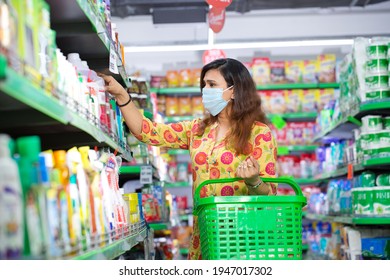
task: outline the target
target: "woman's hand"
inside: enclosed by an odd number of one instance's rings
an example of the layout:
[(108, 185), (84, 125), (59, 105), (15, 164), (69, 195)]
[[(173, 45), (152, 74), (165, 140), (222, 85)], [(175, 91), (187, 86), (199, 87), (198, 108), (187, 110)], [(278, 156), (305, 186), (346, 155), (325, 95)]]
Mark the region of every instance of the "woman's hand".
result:
[(119, 104), (123, 104), (127, 102), (129, 100), (129, 96), (125, 89), (111, 76), (106, 75), (101, 73), (97, 74), (104, 79), (105, 83), (105, 90), (113, 96)]
[(258, 162), (251, 156), (250, 156), (238, 166), (236, 172), (236, 176), (244, 179), (246, 184), (247, 185), (251, 186), (255, 186), (261, 182), (260, 178), (259, 177), (260, 168)]

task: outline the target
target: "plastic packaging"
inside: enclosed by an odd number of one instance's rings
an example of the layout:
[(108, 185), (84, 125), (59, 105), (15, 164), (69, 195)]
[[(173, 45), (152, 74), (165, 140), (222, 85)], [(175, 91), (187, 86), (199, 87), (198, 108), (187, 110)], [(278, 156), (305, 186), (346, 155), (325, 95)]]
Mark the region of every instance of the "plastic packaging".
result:
[(24, 235), (24, 224), (22, 190), (19, 174), (18, 167), (16, 163), (11, 157), (9, 146), (11, 139), (8, 135), (0, 134), (0, 214), (0, 259), (17, 259), (22, 256)]

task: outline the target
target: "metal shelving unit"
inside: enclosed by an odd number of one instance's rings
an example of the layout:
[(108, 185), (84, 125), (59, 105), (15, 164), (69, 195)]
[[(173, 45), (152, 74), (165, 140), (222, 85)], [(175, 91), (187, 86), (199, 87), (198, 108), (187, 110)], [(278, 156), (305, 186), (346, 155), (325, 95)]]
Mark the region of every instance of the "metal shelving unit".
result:
[[(46, 0), (50, 6), (51, 20), (52, 27), (57, 33), (57, 44), (61, 50), (65, 55), (74, 52), (79, 53), (81, 58), (87, 61), (90, 68), (113, 76), (125, 86), (129, 87), (130, 83), (126, 73), (124, 65), (122, 65), (121, 54), (114, 48), (115, 44), (108, 32), (102, 19), (88, 1), (82, 0), (71, 1), (53, 0)], [(119, 74), (114, 74), (109, 71), (110, 55), (110, 51), (114, 52), (116, 56), (116, 62)]]
[(259, 85), (257, 86), (257, 90), (275, 90), (294, 89), (314, 89), (321, 88), (319, 89), (332, 88), (336, 88), (340, 87), (338, 83), (295, 83), (291, 84), (277, 84)]
[(344, 224), (357, 225), (390, 225), (390, 217), (379, 217), (381, 216), (373, 217), (366, 217), (344, 216), (340, 216), (320, 215), (308, 213), (307, 213), (305, 217), (306, 218), (310, 220), (314, 220), (318, 221), (335, 222)]
[[(76, 112), (72, 111), (63, 105), (61, 101), (55, 98), (41, 88), (33, 84), (27, 79), (12, 69), (5, 68), (6, 77), (0, 83), (0, 90), (3, 94), (0, 109), (7, 110), (7, 114), (0, 115), (0, 119), (5, 118), (0, 127), (2, 131), (8, 133), (13, 136), (17, 136), (34, 134), (42, 136), (42, 141), (43, 149), (52, 148), (50, 149), (85, 145), (108, 146), (117, 151), (124, 159), (131, 160), (131, 149), (124, 143), (115, 142), (112, 136), (104, 133), (102, 129), (86, 119)], [(13, 107), (13, 111), (8, 109)], [(31, 120), (27, 123), (26, 124), (26, 120)]]

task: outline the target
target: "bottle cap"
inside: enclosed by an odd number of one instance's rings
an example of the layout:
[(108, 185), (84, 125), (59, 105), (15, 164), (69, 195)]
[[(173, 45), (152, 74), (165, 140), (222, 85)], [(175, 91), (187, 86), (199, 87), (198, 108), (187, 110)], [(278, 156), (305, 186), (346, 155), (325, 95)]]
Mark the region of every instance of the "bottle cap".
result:
[(16, 144), (17, 150), (20, 156), (23, 157), (38, 161), (40, 152), (41, 152), (41, 144), (39, 136), (28, 136), (24, 137), (21, 137), (16, 140)]

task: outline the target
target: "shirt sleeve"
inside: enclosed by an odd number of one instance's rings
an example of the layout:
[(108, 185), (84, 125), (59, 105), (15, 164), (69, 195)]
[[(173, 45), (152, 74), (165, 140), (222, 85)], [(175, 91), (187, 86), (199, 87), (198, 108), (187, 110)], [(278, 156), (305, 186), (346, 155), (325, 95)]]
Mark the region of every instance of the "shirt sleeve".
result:
[(190, 144), (191, 135), (194, 125), (197, 120), (180, 122), (167, 124), (153, 122), (145, 117), (144, 116), (142, 123), (142, 132), (138, 135), (133, 134), (138, 140), (147, 144), (155, 146), (158, 146), (176, 149), (188, 149)]
[[(256, 124), (254, 129), (255, 137), (252, 155), (258, 162), (260, 167), (260, 177), (276, 178), (277, 173), (277, 167), (276, 163), (277, 159), (277, 144), (275, 139), (269, 127), (264, 124)], [(270, 191), (269, 194), (274, 196), (277, 192), (277, 184), (271, 183), (266, 183), (269, 187)]]

